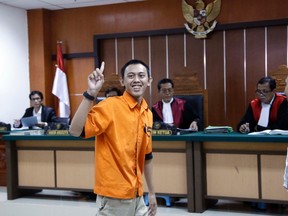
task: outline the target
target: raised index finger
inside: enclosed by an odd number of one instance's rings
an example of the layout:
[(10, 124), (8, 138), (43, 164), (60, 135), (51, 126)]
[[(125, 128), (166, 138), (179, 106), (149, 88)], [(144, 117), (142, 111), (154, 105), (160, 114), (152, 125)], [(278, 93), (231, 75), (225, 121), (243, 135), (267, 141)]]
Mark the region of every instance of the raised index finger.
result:
[(98, 69), (99, 73), (102, 75), (104, 71), (105, 66), (105, 62), (103, 60), (101, 63), (100, 69)]

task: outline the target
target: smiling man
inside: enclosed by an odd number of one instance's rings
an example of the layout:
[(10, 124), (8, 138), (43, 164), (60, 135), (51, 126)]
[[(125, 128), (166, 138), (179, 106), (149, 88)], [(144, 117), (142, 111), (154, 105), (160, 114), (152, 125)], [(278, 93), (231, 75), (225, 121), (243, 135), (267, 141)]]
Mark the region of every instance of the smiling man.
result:
[[(130, 216), (152, 216), (156, 215), (157, 204), (152, 179), (152, 139), (151, 135), (152, 129), (152, 114), (143, 96), (146, 89), (152, 82), (148, 66), (144, 62), (134, 59), (126, 63), (121, 70), (121, 84), (125, 87), (125, 91), (122, 96), (116, 96), (107, 98), (91, 108), (93, 103), (104, 83), (104, 62), (102, 62), (100, 69), (98, 68), (88, 76), (88, 89), (83, 95), (83, 99), (71, 123), (70, 134), (76, 136), (81, 136), (85, 138), (96, 137), (95, 142), (95, 175), (94, 192), (97, 196), (96, 207), (97, 205), (97, 216), (106, 215), (117, 216), (121, 215)], [(142, 175), (144, 172), (149, 192), (149, 208), (146, 207), (143, 197), (143, 184)]]
[(251, 101), (247, 109), (245, 114), (237, 126), (237, 130), (242, 133), (246, 133), (265, 130), (268, 129), (287, 129), (286, 114), (287, 116), (287, 102), (286, 97), (280, 94), (276, 93), (276, 81), (270, 77), (262, 77), (258, 82), (255, 90), (256, 98)]

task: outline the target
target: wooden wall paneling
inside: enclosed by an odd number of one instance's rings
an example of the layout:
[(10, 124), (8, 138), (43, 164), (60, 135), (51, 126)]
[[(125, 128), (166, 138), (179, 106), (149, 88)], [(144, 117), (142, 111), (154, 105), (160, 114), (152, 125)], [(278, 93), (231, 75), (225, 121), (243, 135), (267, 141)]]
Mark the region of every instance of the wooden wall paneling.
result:
[[(154, 1), (151, 0), (129, 3), (113, 5), (108, 5), (70, 9), (51, 11), (51, 19), (50, 23), (52, 31), (51, 38), (54, 42), (60, 39), (67, 41), (71, 46), (70, 52), (86, 52), (92, 50), (92, 41), (89, 39), (96, 34), (106, 34), (119, 32), (143, 31), (148, 30), (177, 28), (182, 27), (185, 22), (182, 12), (180, 0), (160, 0)], [(272, 3), (267, 0), (253, 2), (246, 0), (240, 1), (222, 0), (221, 12), (216, 20), (221, 24), (245, 22), (264, 20), (283, 19), (288, 17), (288, 11), (282, 8), (287, 8), (288, 2), (281, 0), (276, 0)], [(195, 0), (189, 0), (194, 4)]]
[(204, 40), (195, 38), (193, 34), (187, 33), (186, 36), (186, 60), (187, 68), (191, 70), (194, 73), (198, 73), (198, 77), (199, 83), (203, 90), (206, 87), (204, 83), (206, 83), (204, 72)]
[(118, 73), (120, 73), (122, 66), (130, 60), (132, 59), (132, 52), (133, 54), (132, 47), (132, 37), (127, 37), (129, 38), (118, 38), (117, 41), (117, 54), (116, 54), (118, 66)]
[(71, 113), (70, 118), (72, 118), (81, 102), (83, 97), (82, 96), (83, 92), (87, 90), (88, 86), (87, 78), (88, 78), (89, 73), (91, 73), (94, 69), (94, 59), (92, 58), (79, 58), (75, 59), (67, 60), (65, 62), (65, 66), (67, 77), (70, 101)]
[(224, 70), (223, 57), (224, 53), (223, 48), (223, 31), (218, 31), (210, 35), (206, 42), (206, 57), (207, 79), (207, 86), (209, 102), (208, 106), (209, 120), (209, 125), (221, 125), (226, 124), (225, 120), (224, 93)]
[[(167, 70), (166, 65), (166, 38), (162, 36), (154, 36), (152, 37), (151, 38), (151, 62), (152, 76), (154, 81), (152, 84), (152, 93), (153, 91), (152, 100), (152, 105), (160, 99), (158, 93), (157, 84), (160, 79), (167, 78), (167, 73), (166, 75)], [(168, 73), (168, 77), (170, 77), (169, 75)]]
[(100, 56), (98, 56), (100, 63), (103, 61), (105, 62), (105, 70), (104, 74), (107, 75), (111, 74), (116, 73), (116, 61), (115, 44), (115, 40), (114, 38), (112, 39), (101, 40), (100, 45)]
[[(133, 38), (134, 42), (134, 58), (137, 59), (144, 61), (150, 68), (150, 53), (149, 51), (151, 47), (149, 47), (150, 45), (149, 40), (150, 42), (149, 37), (135, 37)], [(144, 97), (149, 106), (150, 107), (151, 107), (152, 101), (152, 85), (150, 88), (149, 86), (145, 92)], [(150, 75), (153, 77), (151, 73), (151, 67), (150, 70)], [(156, 81), (154, 79), (151, 85)]]
[(268, 0), (256, 1), (240, 1), (222, 0), (221, 10), (219, 15), (216, 20), (220, 23), (235, 23), (251, 21), (268, 20), (276, 19), (287, 18), (288, 14), (287, 10), (283, 9), (288, 7), (288, 1), (276, 0), (272, 3)]
[(233, 126), (236, 130), (236, 126), (240, 120), (242, 116), (242, 111), (244, 107), (245, 102), (244, 91), (244, 49), (244, 30), (233, 30), (231, 31), (226, 31), (225, 37), (226, 63), (226, 90), (225, 94), (226, 100), (226, 114), (225, 119), (226, 117), (225, 123), (228, 125)]
[[(230, 64), (233, 70), (227, 70), (227, 65), (224, 68), (224, 57), (223, 32), (219, 30), (214, 32), (207, 39), (203, 40), (194, 39), (190, 34), (188, 42), (186, 45), (188, 52), (188, 56), (190, 55), (191, 44), (192, 44), (199, 49), (198, 53), (192, 49), (195, 53), (197, 67), (202, 68), (203, 65), (203, 72), (199, 77), (203, 84), (203, 88), (206, 88), (210, 93), (209, 85), (214, 88), (215, 84), (210, 85), (209, 82), (209, 78), (214, 84), (216, 79), (223, 86), (223, 90), (219, 87), (213, 91), (213, 98), (218, 107), (216, 107), (210, 103), (209, 114), (210, 124), (214, 124), (210, 122), (215, 120), (215, 124), (224, 124), (230, 125), (234, 127), (241, 117), (240, 113), (244, 113), (247, 103), (248, 105), (246, 91), (246, 81), (245, 77), (247, 72), (244, 67), (244, 52), (243, 50), (245, 46), (244, 40), (245, 34), (243, 34), (241, 45), (243, 59), (239, 61), (235, 61), (234, 55), (239, 49), (239, 43), (234, 44), (232, 40), (235, 40), (234, 36), (231, 37), (231, 54), (228, 56), (233, 56), (228, 62), (233, 62)], [(119, 47), (118, 46), (120, 40), (121, 53), (120, 58), (127, 58), (124, 56), (129, 56), (129, 52), (127, 52), (127, 47), (131, 46), (131, 52), (132, 58), (135, 54), (135, 46), (134, 39), (140, 36), (146, 38), (146, 37), (151, 46), (147, 52), (151, 51), (151, 56), (146, 57), (151, 60), (152, 77), (155, 79), (148, 93), (148, 97), (151, 95), (149, 103), (151, 105), (159, 99), (154, 90), (152, 89), (157, 89), (157, 82), (164, 77), (168, 77), (172, 78), (176, 76), (171, 71), (171, 64), (176, 67), (182, 61), (184, 62), (184, 57), (186, 57), (186, 65), (190, 61), (190, 57), (187, 57), (181, 51), (179, 44), (181, 44), (181, 34), (184, 40), (183, 31), (179, 29), (168, 29), (168, 30), (145, 32), (138, 32), (122, 34), (115, 34), (115, 37), (118, 37), (117, 42), (117, 58), (118, 58)], [(242, 108), (233, 102), (233, 96), (228, 95), (226, 99), (226, 93), (232, 92), (229, 88), (230, 83), (231, 89), (235, 86), (234, 83), (239, 82), (234, 80), (235, 67), (237, 71), (242, 66), (242, 73), (236, 73), (236, 75), (242, 74), (243, 94), (243, 101), (238, 103), (242, 105)], [(229, 30), (229, 25), (225, 32), (236, 32), (234, 31), (246, 32), (244, 28), (239, 28), (240, 30)], [(103, 35), (99, 37), (106, 40), (105, 37), (110, 38), (114, 35)], [(176, 53), (180, 53), (176, 58), (171, 57), (171, 52)], [(215, 97), (214, 98), (215, 93), (215, 92), (223, 91), (223, 95), (219, 94)], [(111, 54), (107, 51), (100, 50), (100, 53), (106, 52), (108, 57)], [(213, 52), (209, 53), (209, 46), (211, 43)], [(219, 109), (219, 114), (215, 115), (215, 109)], [(228, 88), (226, 92), (224, 87), (228, 82)], [(217, 58), (215, 62), (215, 54), (212, 53), (217, 53)], [(115, 40), (114, 42), (114, 49), (112, 45), (111, 48), (115, 50)], [(227, 72), (229, 76), (229, 71), (231, 71), (230, 77), (227, 76)], [(205, 66), (204, 58), (207, 61)], [(213, 46), (218, 46), (215, 50)], [(227, 64), (227, 58), (225, 59), (225, 63)], [(231, 108), (227, 101), (231, 103)], [(162, 41), (159, 44), (157, 40)], [(119, 59), (116, 61), (119, 65)], [(183, 42), (183, 51), (184, 49), (184, 41)], [(211, 55), (213, 58), (208, 59)], [(157, 71), (157, 73), (153, 73), (153, 71)], [(159, 74), (163, 74), (160, 78)], [(238, 107), (240, 111), (243, 110), (243, 112), (239, 112)], [(212, 119), (210, 115), (214, 115)], [(220, 33), (222, 36), (218, 37)], [(214, 66), (217, 64), (218, 68)], [(227, 80), (223, 81), (225, 77)], [(181, 60), (181, 54), (183, 59)], [(191, 43), (189, 41), (194, 41)], [(204, 48), (206, 49), (204, 53)]]
[(267, 27), (267, 73), (269, 73), (269, 71), (275, 70), (280, 65), (287, 64), (287, 25), (283, 26), (281, 26)]
[(184, 65), (184, 38), (183, 34), (179, 34), (175, 35), (169, 35), (168, 38), (168, 70), (170, 78), (172, 78), (179, 73), (180, 73), (183, 71)]
[[(116, 42), (115, 38), (111, 38), (113, 39), (106, 39), (101, 40), (100, 45), (100, 56), (98, 56), (100, 63), (100, 65), (103, 60), (105, 63), (105, 70), (104, 72), (105, 80), (109, 79), (111, 76), (116, 75), (120, 75), (120, 72), (121, 68), (118, 68), (117, 70), (118, 65), (116, 59)], [(104, 85), (99, 95), (103, 97), (104, 95), (105, 90), (106, 90)], [(104, 83), (106, 86), (105, 82)]]
[[(183, 28), (185, 21), (182, 14), (181, 5), (181, 1), (177, 0), (158, 0), (156, 1), (144, 1), (124, 4), (120, 4), (116, 7), (111, 5), (52, 11), (44, 10), (31, 10), (27, 11), (28, 17), (29, 41), (29, 62), (31, 82), (31, 88), (42, 90), (45, 95), (45, 102), (48, 106), (53, 98), (51, 91), (55, 70), (53, 62), (51, 65), (51, 54), (56, 52), (55, 42), (60, 39), (67, 44), (67, 53), (89, 52), (93, 50), (93, 40), (91, 39), (95, 34), (99, 35), (104, 34), (114, 34), (118, 32), (148, 31), (153, 30)], [(288, 4), (288, 2), (277, 0), (271, 4), (266, 0), (259, 2), (222, 0), (221, 14), (217, 18), (218, 24), (215, 31), (209, 34), (206, 40), (208, 45), (218, 35), (217, 30), (222, 25), (229, 24), (243, 28), (242, 22), (258, 22), (270, 24), (278, 19), (282, 19), (283, 24), (287, 23), (288, 10), (284, 10)], [(207, 67), (207, 81), (204, 76), (199, 76), (200, 83), (206, 84), (218, 91), (223, 86), (219, 76), (214, 79), (208, 76), (214, 73), (214, 70), (223, 71), (223, 67), (220, 62), (219, 66), (211, 65)], [(192, 70), (201, 73), (201, 70), (206, 71), (202, 67), (202, 61), (200, 51), (195, 56), (193, 49), (192, 55), (194, 56), (192, 64)], [(210, 99), (210, 115), (216, 109), (211, 107), (216, 105), (218, 110), (222, 110), (223, 106), (223, 99), (216, 95), (220, 101), (215, 99), (215, 104)], [(217, 54), (209, 53), (211, 60), (207, 58), (207, 61), (216, 63), (219, 58), (218, 53), (223, 51), (217, 50), (213, 52)], [(199, 41), (192, 45), (201, 48), (198, 42), (203, 45), (203, 40), (193, 39), (193, 36), (187, 33), (188, 42), (193, 40)], [(268, 57), (268, 71), (276, 68), (280, 64), (270, 62), (270, 57)], [(212, 122), (218, 123), (222, 116), (209, 118)], [(156, 84), (160, 77), (154, 76), (154, 81), (151, 90), (155, 89)], [(157, 67), (151, 69), (156, 71), (162, 69), (155, 63), (155, 59), (151, 58), (153, 63)], [(277, 54), (273, 59), (280, 59), (285, 58), (285, 55)], [(286, 51), (288, 47), (279, 45), (276, 47), (282, 49), (281, 53)], [(220, 83), (220, 86), (210, 86), (215, 81)], [(154, 92), (152, 101), (156, 101), (155, 92)], [(285, 37), (282, 33), (274, 37)], [(189, 57), (186, 65), (190, 67)], [(268, 27), (268, 39), (271, 38)], [(268, 44), (269, 50), (273, 46)], [(187, 44), (187, 51), (190, 45)], [(242, 15), (245, 10), (245, 16)], [(210, 94), (211, 90), (207, 88)], [(221, 47), (221, 43), (217, 46)]]
[(81, 94), (84, 92), (83, 91), (87, 90), (88, 81), (87, 80), (88, 75), (94, 70), (94, 59), (92, 58), (86, 58), (80, 59), (82, 58), (78, 59), (68, 60), (65, 61), (65, 65), (67, 77), (69, 92), (71, 94)]
[(50, 17), (50, 12), (47, 10), (35, 10), (32, 12), (28, 13), (28, 29), (29, 27), (28, 37), (29, 41), (33, 41), (33, 43), (29, 43), (29, 60), (30, 82), (30, 90), (37, 90), (41, 91), (44, 95), (44, 103), (49, 106), (53, 104), (52, 88), (52, 82), (55, 74), (51, 72), (52, 65), (51, 62), (51, 54), (50, 39), (49, 35), (51, 34), (50, 29), (49, 21)]
[(150, 58), (150, 54), (149, 49), (150, 49), (149, 44), (149, 37), (134, 37), (134, 58), (137, 59), (144, 61), (149, 67), (150, 61), (149, 63)]
[(245, 111), (243, 108), (243, 115), (250, 102), (255, 96), (255, 91), (257, 82), (263, 77), (265, 76), (265, 29), (266, 28), (263, 27), (259, 28), (250, 28), (246, 30), (246, 78), (245, 107)]
[[(109, 31), (108, 29), (115, 30), (115, 20), (112, 15), (107, 20), (107, 16), (113, 12), (111, 7), (100, 7), (94, 7), (76, 8), (61, 10), (53, 10), (51, 18), (52, 40), (54, 42), (60, 39), (69, 44), (70, 50), (71, 53), (84, 52), (88, 52), (93, 50), (93, 40), (91, 40), (94, 34), (100, 34)], [(56, 52), (56, 47), (53, 51)]]
[[(44, 22), (43, 23), (43, 35), (44, 33), (43, 41), (41, 41), (43, 46), (44, 46), (44, 73), (45, 79), (44, 84), (45, 82), (45, 88), (44, 92), (45, 98), (44, 98), (47, 105), (50, 106), (54, 105), (54, 97), (52, 93), (53, 82), (54, 78), (55, 66), (54, 64), (51, 64), (51, 54), (52, 52), (51, 39), (49, 35), (51, 35), (51, 29), (50, 25), (48, 25), (50, 22), (51, 15), (50, 11), (46, 10), (44, 10), (43, 17)], [(50, 70), (52, 66), (53, 70)], [(36, 71), (36, 75), (37, 73), (39, 71)]]

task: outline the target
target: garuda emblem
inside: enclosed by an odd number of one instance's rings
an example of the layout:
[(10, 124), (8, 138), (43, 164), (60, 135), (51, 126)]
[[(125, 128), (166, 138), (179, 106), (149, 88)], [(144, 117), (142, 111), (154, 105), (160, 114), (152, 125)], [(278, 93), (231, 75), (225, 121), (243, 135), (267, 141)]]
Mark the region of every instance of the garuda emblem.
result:
[(182, 0), (182, 9), (183, 15), (187, 22), (187, 23), (184, 24), (187, 30), (197, 38), (206, 38), (208, 33), (212, 31), (215, 27), (217, 23), (216, 18), (219, 15), (221, 7), (221, 0), (215, 0), (207, 5), (205, 9), (205, 3), (201, 0), (196, 0), (195, 5), (195, 9), (184, 0)]

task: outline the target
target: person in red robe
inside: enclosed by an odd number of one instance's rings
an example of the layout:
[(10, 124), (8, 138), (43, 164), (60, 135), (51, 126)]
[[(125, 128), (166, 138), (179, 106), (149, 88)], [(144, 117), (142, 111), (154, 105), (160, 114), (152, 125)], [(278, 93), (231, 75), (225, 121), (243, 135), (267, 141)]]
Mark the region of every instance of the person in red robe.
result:
[(276, 92), (276, 82), (274, 78), (268, 77), (263, 77), (257, 83), (255, 92), (256, 98), (251, 101), (244, 115), (237, 126), (237, 130), (241, 133), (248, 133), (258, 131), (262, 131), (268, 129), (287, 129), (287, 99), (285, 95)]

